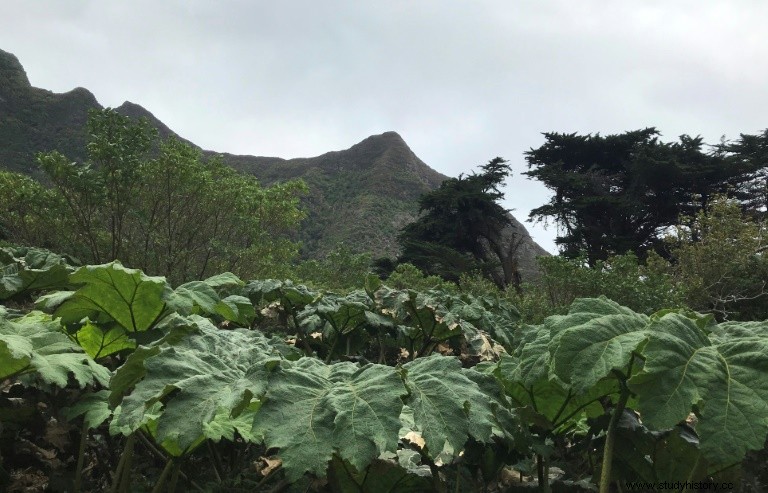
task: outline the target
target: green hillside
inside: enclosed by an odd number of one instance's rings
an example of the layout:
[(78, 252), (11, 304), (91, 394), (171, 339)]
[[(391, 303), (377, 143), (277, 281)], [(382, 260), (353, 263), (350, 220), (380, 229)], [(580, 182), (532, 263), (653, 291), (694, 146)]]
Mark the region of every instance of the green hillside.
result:
[(416, 217), (418, 196), (437, 187), (447, 177), (427, 167), (408, 147), (401, 137), (392, 131), (370, 137), (346, 150), (327, 153), (317, 157), (286, 160), (275, 158), (260, 158), (249, 156), (224, 155), (225, 162), (240, 170), (254, 174), (267, 184), (294, 178), (303, 178), (309, 186), (310, 192), (307, 202), (310, 214), (304, 225), (302, 237), (308, 251), (322, 253), (332, 249), (342, 241), (355, 251), (371, 251), (375, 256), (393, 255), (397, 248), (395, 236), (399, 229)]

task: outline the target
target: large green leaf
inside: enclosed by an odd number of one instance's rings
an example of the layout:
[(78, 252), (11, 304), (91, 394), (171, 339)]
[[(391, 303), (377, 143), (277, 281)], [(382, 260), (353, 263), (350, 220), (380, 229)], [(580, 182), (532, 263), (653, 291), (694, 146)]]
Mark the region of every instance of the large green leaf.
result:
[(513, 405), (528, 422), (545, 429), (567, 427), (575, 422), (581, 422), (587, 417), (593, 417), (603, 413), (603, 408), (599, 401), (601, 397), (618, 392), (618, 383), (612, 380), (607, 380), (591, 388), (588, 392), (577, 395), (557, 378), (549, 379), (545, 373), (537, 378), (525, 380), (516, 377), (521, 374), (531, 377), (530, 369), (534, 368), (525, 361), (515, 357), (503, 356), (498, 364), (497, 375)]
[(644, 423), (653, 428), (668, 428), (683, 420), (694, 406), (698, 409), (700, 417), (697, 431), (701, 436), (701, 448), (705, 456), (713, 462), (726, 463), (739, 461), (748, 449), (757, 449), (763, 447), (768, 429), (768, 341), (759, 325), (747, 323), (739, 331), (736, 324), (729, 324), (722, 331), (715, 328), (712, 333), (722, 333), (713, 340), (691, 319), (676, 313), (670, 313), (653, 322), (648, 330), (649, 340), (643, 351), (646, 361), (643, 371), (630, 380), (630, 388), (638, 394)]
[(103, 390), (93, 393), (88, 393), (81, 397), (78, 402), (72, 406), (62, 410), (64, 415), (68, 421), (72, 421), (79, 416), (83, 416), (84, 426), (89, 429), (95, 428), (99, 426), (112, 416), (112, 412), (109, 407), (108, 402), (109, 390)]
[(237, 295), (231, 295), (224, 298), (218, 302), (215, 308), (215, 313), (227, 320), (246, 327), (252, 323), (256, 316), (255, 309), (249, 299), (243, 296)]
[(649, 322), (649, 318), (604, 298), (577, 300), (572, 306), (568, 315), (548, 318), (547, 323), (551, 331), (550, 349), (552, 366), (555, 375), (568, 385), (577, 394), (586, 393), (601, 380), (609, 376), (613, 370), (620, 370), (627, 367), (632, 354), (647, 337), (645, 329)]
[(290, 312), (301, 309), (316, 298), (319, 294), (302, 285), (295, 285), (292, 281), (288, 280), (283, 281), (271, 279), (265, 280), (257, 280), (251, 281), (244, 286), (243, 290), (243, 294), (249, 297), (255, 306), (263, 302), (268, 302), (279, 301), (284, 308)]
[(75, 340), (85, 351), (90, 356), (95, 359), (102, 358), (108, 356), (125, 349), (131, 349), (136, 347), (136, 343), (128, 337), (127, 331), (121, 326), (111, 324), (103, 328), (91, 322), (86, 322), (74, 335)]
[(39, 312), (32, 312), (22, 317), (11, 320), (0, 318), (0, 380), (11, 377), (26, 376), (33, 379), (40, 378), (43, 382), (61, 387), (66, 387), (71, 374), (81, 387), (96, 382), (106, 385), (110, 375), (109, 370), (96, 363), (62, 332), (58, 323), (52, 320), (50, 316)]
[(0, 253), (0, 301), (25, 292), (36, 291), (48, 289), (60, 289), (68, 286), (69, 273), (73, 270), (69, 263), (70, 259), (64, 257), (39, 248), (1, 248)]
[(400, 412), (403, 404), (401, 398), (407, 392), (395, 368), (381, 365), (358, 366), (349, 362), (326, 365), (314, 358), (303, 358), (293, 363), (283, 362), (271, 379), (265, 402), (256, 418), (255, 426), (263, 434), (267, 447), (277, 447), (288, 478), (294, 480), (308, 471), (322, 476), (334, 453), (360, 471), (385, 451), (394, 452), (397, 448)]
[(358, 290), (343, 296), (331, 293), (327, 293), (307, 306), (298, 314), (297, 319), (301, 331), (305, 334), (321, 333), (323, 341), (331, 354), (327, 355), (328, 360), (335, 359), (341, 351), (349, 355), (359, 354), (370, 338), (368, 331), (359, 329), (386, 329), (373, 311), (372, 301), (364, 292)]
[[(433, 293), (438, 296), (440, 304), (445, 307), (447, 317), (470, 323), (472, 327), (486, 331), (496, 341), (502, 344), (508, 351), (512, 351), (514, 347), (513, 337), (516, 324), (520, 318), (519, 312), (507, 299), (500, 297), (473, 296), (463, 293), (459, 295), (434, 291)], [(465, 336), (468, 331), (471, 327), (464, 327)]]
[(312, 311), (329, 324), (337, 334), (345, 334), (353, 331), (367, 322), (366, 313), (372, 310), (371, 302), (370, 298), (361, 291), (355, 291), (344, 297), (329, 295), (324, 296), (318, 302), (311, 305)]
[(248, 326), (256, 316), (255, 310), (250, 300), (242, 295), (230, 294), (222, 298), (222, 293), (238, 290), (245, 283), (231, 273), (225, 273), (200, 281), (192, 281), (181, 285), (166, 295), (167, 308), (182, 315), (198, 314), (206, 316), (221, 317), (228, 321), (233, 322), (241, 326)]
[(239, 288), (245, 285), (245, 282), (231, 272), (226, 272), (209, 277), (203, 281), (216, 290), (217, 293), (221, 296), (226, 296), (230, 294), (234, 291), (239, 291)]
[(252, 400), (244, 410), (235, 417), (231, 416), (231, 413), (223, 410), (219, 410), (212, 420), (204, 424), (204, 433), (205, 437), (217, 442), (223, 439), (234, 442), (236, 433), (245, 440), (249, 442), (260, 442), (260, 437), (253, 433), (253, 425), (255, 417), (261, 406), (261, 401), (257, 400)]
[(516, 336), (518, 344), (511, 358), (502, 358), (503, 372), (507, 379), (519, 383), (524, 387), (529, 387), (540, 381), (549, 379), (550, 358), (549, 345), (551, 337), (549, 327), (543, 325), (539, 326), (525, 326), (519, 329)]
[(436, 342), (445, 340), (462, 334), (462, 320), (458, 314), (450, 312), (443, 303), (445, 295), (434, 291), (422, 293), (411, 290), (393, 290), (383, 285), (375, 294), (377, 310), (381, 313), (399, 320), (405, 336), (414, 341), (429, 341)]
[(35, 308), (46, 313), (54, 313), (61, 305), (75, 294), (75, 291), (68, 291), (55, 291), (39, 297), (35, 301)]
[(189, 450), (204, 434), (205, 425), (213, 421), (216, 415), (223, 412), (235, 417), (251, 402), (252, 398), (261, 396), (266, 390), (268, 374), (280, 358), (260, 333), (240, 330), (226, 331), (216, 329), (208, 320), (192, 316), (196, 330), (177, 340), (166, 339), (149, 348), (139, 348), (116, 373), (112, 383), (112, 405), (120, 401), (119, 396), (131, 392), (121, 399), (121, 414), (116, 419), (116, 426), (130, 433), (155, 418), (147, 414), (158, 401), (165, 404), (157, 421), (157, 441), (176, 444), (181, 451)]
[(405, 381), (410, 393), (405, 403), (414, 411), (414, 424), (424, 439), (431, 455), (435, 457), (445, 450), (452, 454), (459, 454), (467, 440), (472, 437), (481, 442), (486, 442), (491, 437), (495, 420), (492, 404), (493, 398), (472, 378), (463, 371), (459, 359), (434, 355), (429, 357), (420, 358), (403, 366), (406, 376)]
[(61, 317), (64, 324), (78, 323), (86, 317), (95, 322), (114, 321), (131, 333), (146, 331), (156, 323), (165, 309), (164, 295), (169, 288), (164, 278), (147, 276), (139, 270), (126, 268), (116, 262), (107, 264), (82, 267), (70, 276), (70, 282), (83, 285), (56, 309), (55, 316)]
[(210, 314), (215, 313), (215, 308), (220, 299), (218, 294), (213, 287), (203, 281), (191, 281), (179, 286), (167, 296), (168, 304), (168, 308), (182, 315), (199, 314)]
[(726, 322), (716, 326), (709, 335), (712, 340), (718, 342), (723, 342), (745, 337), (748, 338), (754, 337), (763, 338), (768, 338), (768, 321), (752, 321), (750, 322)]
[(552, 330), (553, 324), (551, 319), (549, 324), (534, 326), (525, 326), (519, 329), (515, 335), (518, 344), (512, 355), (502, 355), (495, 373), (518, 412), (527, 422), (547, 430), (571, 426), (575, 423), (583, 422), (585, 417), (603, 414), (603, 408), (599, 401), (600, 397), (616, 392), (619, 388), (615, 380), (608, 380), (592, 387), (588, 391), (576, 394), (570, 386), (554, 375), (550, 375), (550, 344), (552, 333), (559, 334), (558, 329)]

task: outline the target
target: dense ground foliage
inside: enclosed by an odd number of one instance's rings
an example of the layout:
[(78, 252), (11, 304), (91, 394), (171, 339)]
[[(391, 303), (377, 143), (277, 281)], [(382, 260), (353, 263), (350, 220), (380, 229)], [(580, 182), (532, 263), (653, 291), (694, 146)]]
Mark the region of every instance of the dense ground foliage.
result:
[(24, 481), (56, 491), (490, 491), (532, 487), (606, 491), (623, 480), (754, 480), (742, 463), (747, 451), (762, 449), (768, 430), (768, 387), (762, 384), (768, 365), (768, 323), (716, 323), (713, 317), (682, 310), (663, 310), (647, 316), (603, 298), (575, 299), (565, 315), (551, 316), (538, 325), (521, 325), (518, 310), (503, 296), (477, 296), (458, 289), (416, 291), (383, 285), (374, 275), (365, 279), (365, 288), (341, 294), (313, 290), (289, 281), (267, 280), (243, 281), (228, 272), (177, 286), (117, 263), (73, 267), (72, 260), (40, 249), (4, 249), (0, 318), (0, 454), (0, 480), (10, 491), (23, 491)]

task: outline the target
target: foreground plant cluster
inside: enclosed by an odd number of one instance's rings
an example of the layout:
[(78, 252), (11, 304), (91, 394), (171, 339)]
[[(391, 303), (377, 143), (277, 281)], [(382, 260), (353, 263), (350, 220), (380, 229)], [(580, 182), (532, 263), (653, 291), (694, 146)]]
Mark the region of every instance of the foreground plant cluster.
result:
[(539, 326), (520, 326), (516, 309), (504, 299), (443, 292), (390, 289), (373, 276), (366, 280), (366, 289), (343, 295), (313, 291), (289, 281), (261, 280), (246, 282), (228, 273), (176, 286), (116, 263), (72, 267), (69, 259), (40, 249), (6, 248), (1, 250), (0, 309), (0, 479), (4, 488), (17, 492), (32, 484), (55, 491), (341, 491), (345, 492), (586, 490), (606, 491), (622, 481), (741, 481), (745, 453), (763, 448), (768, 430), (768, 322), (715, 323), (712, 317), (671, 310), (645, 316), (604, 298), (575, 300), (567, 315), (549, 317)]

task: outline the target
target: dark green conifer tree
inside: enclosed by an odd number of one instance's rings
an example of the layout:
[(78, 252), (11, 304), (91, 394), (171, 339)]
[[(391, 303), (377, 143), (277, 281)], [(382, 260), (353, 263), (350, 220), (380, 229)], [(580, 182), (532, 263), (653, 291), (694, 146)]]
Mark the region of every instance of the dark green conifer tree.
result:
[(498, 157), (481, 167), (481, 172), (445, 180), (438, 189), (423, 195), (420, 200), (421, 217), (404, 228), (398, 239), (403, 250), (398, 262), (412, 263), (426, 273), (440, 276), (447, 280), (457, 281), (462, 273), (479, 270), (501, 287), (518, 283), (515, 269), (505, 268), (505, 254), (503, 240), (503, 231), (510, 223), (511, 218), (506, 210), (498, 203), (504, 195), (500, 188), (511, 172), (506, 160)]

